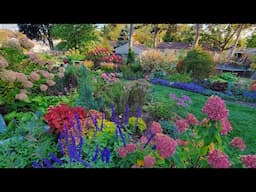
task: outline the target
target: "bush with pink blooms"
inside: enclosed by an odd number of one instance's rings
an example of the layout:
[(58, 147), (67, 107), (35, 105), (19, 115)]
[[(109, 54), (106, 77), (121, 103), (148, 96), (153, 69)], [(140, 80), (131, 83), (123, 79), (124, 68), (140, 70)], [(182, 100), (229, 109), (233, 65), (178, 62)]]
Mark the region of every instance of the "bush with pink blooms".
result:
[(114, 83), (119, 81), (118, 74), (116, 73), (102, 73), (101, 76), (104, 81), (108, 83)]

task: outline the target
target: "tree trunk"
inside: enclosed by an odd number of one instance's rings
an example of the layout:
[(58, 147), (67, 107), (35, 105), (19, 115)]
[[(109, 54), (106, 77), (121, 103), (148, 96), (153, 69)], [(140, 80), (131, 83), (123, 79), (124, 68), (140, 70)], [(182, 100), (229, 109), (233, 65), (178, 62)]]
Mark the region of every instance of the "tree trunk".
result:
[(194, 48), (198, 45), (199, 41), (200, 33), (200, 24), (196, 24), (196, 29), (195, 33), (196, 31), (195, 38), (192, 48)]
[(133, 34), (134, 28), (133, 24), (130, 24), (130, 28), (129, 39), (129, 48), (132, 49), (133, 45)]
[(156, 41), (158, 30), (158, 25), (156, 24), (154, 24), (154, 28), (153, 39), (153, 49), (157, 48), (156, 47)]
[(231, 59), (233, 56), (238, 43), (242, 30), (244, 24), (239, 24), (239, 26), (237, 36), (233, 46), (229, 54), (227, 59), (230, 60), (231, 60)]
[(47, 39), (49, 44), (50, 49), (53, 50), (54, 48), (54, 47), (53, 43), (52, 38), (48, 37)]

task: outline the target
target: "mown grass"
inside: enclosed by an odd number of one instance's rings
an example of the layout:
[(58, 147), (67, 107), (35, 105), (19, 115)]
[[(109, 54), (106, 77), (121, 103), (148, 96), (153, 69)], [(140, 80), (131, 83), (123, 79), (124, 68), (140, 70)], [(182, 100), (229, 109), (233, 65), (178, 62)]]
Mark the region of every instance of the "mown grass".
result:
[[(233, 131), (228, 136), (232, 138), (238, 136), (244, 139), (247, 147), (244, 153), (248, 154), (249, 153), (256, 153), (256, 108), (246, 107), (248, 106), (242, 106), (238, 104), (229, 101), (225, 101), (229, 112), (229, 119), (233, 127)], [(198, 94), (183, 90), (157, 85), (153, 85), (153, 90), (152, 95), (159, 101), (167, 101), (171, 99), (169, 96), (170, 93), (173, 93), (180, 97), (180, 96), (185, 95), (189, 96), (193, 100), (189, 107), (183, 110), (183, 117), (188, 112), (195, 114), (199, 120), (207, 116), (201, 111), (208, 97)]]

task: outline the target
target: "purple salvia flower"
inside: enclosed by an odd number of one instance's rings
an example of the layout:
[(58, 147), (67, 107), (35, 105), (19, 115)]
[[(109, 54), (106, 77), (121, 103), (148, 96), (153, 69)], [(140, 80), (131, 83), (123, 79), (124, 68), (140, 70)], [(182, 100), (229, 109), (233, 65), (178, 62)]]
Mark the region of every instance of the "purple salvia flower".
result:
[(55, 154), (51, 153), (50, 154), (51, 160), (52, 160), (58, 164), (62, 164), (63, 163), (62, 160), (59, 159)]
[(102, 114), (102, 118), (101, 122), (100, 131), (102, 131), (104, 127), (104, 119), (105, 117), (103, 113)]
[(151, 134), (151, 135), (147, 142), (144, 146), (145, 149), (146, 147), (154, 137), (155, 135), (156, 134)]
[(129, 116), (129, 106), (127, 103), (125, 107), (125, 111), (124, 124), (127, 125), (128, 124)]
[(64, 155), (64, 151), (62, 143), (62, 138), (64, 138), (63, 134), (61, 132), (60, 135), (58, 139), (59, 148), (60, 150), (60, 154), (63, 156)]
[(110, 149), (108, 148), (104, 148), (101, 153), (101, 158), (103, 162), (109, 163), (110, 161)]
[(77, 132), (77, 130), (73, 121), (71, 117), (69, 115), (69, 120), (72, 128), (76, 134), (79, 134), (79, 132)]
[(35, 168), (42, 168), (40, 164), (37, 162), (33, 161), (32, 163), (32, 167)]
[(64, 124), (65, 133), (65, 137), (66, 145), (68, 149), (68, 153), (70, 161), (71, 164), (71, 160), (73, 156), (73, 153), (72, 146), (70, 146), (69, 141), (69, 136), (68, 129), (66, 124)]
[(86, 119), (86, 127), (88, 131), (90, 129), (90, 125), (89, 124), (88, 119)]
[(138, 124), (138, 120), (141, 114), (140, 107), (141, 106), (138, 106), (136, 116), (136, 121), (134, 127), (134, 129), (135, 131)]
[(192, 101), (190, 97), (186, 95), (183, 95), (183, 99), (189, 102), (190, 103), (192, 103)]
[(84, 165), (85, 167), (92, 168), (92, 165), (88, 163), (88, 162), (77, 157), (76, 160)]
[(96, 115), (95, 118), (90, 114), (92, 113), (89, 113), (89, 115), (92, 120), (95, 127), (94, 135), (95, 137), (98, 130), (97, 119)]
[(84, 141), (82, 136), (78, 137), (80, 138), (79, 149), (79, 157), (82, 157), (82, 153)]
[(124, 148), (126, 145), (126, 144), (124, 136), (122, 132), (120, 123), (121, 122), (117, 121), (117, 127), (123, 143)]
[(46, 168), (53, 168), (51, 163), (49, 159), (45, 158), (43, 160), (43, 164), (44, 164)]
[(96, 146), (95, 153), (92, 159), (93, 162), (96, 162), (98, 157), (99, 149), (97, 144)]
[(75, 116), (77, 127), (78, 128), (80, 135), (82, 133), (82, 129), (81, 124), (78, 113), (76, 111)]
[(111, 103), (112, 117), (112, 121), (115, 122), (116, 122), (116, 114), (115, 109), (113, 103)]

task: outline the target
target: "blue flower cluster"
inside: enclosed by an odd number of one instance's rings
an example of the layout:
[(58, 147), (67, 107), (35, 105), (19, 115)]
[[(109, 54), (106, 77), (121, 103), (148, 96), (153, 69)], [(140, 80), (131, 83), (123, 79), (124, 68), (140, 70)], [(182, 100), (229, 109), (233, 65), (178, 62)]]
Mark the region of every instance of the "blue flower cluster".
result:
[(201, 86), (198, 85), (194, 83), (189, 83), (179, 82), (175, 82), (170, 86), (172, 87), (186, 90), (197, 93), (204, 93), (205, 89)]
[(243, 97), (244, 97), (248, 100), (251, 101), (256, 100), (256, 92), (254, 91), (245, 91), (242, 93)]

